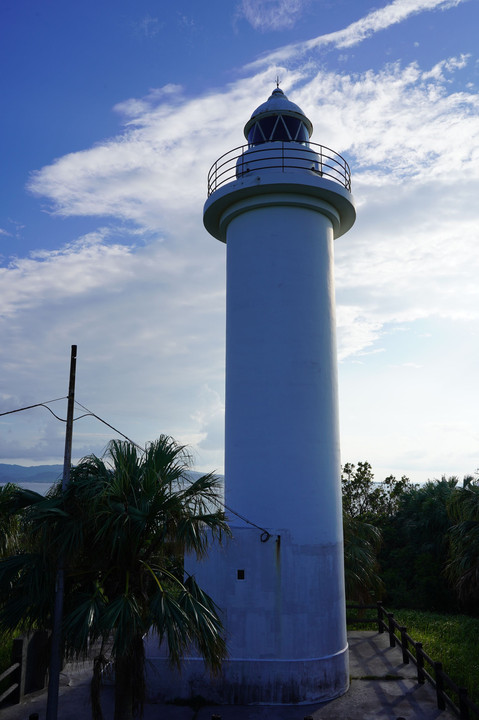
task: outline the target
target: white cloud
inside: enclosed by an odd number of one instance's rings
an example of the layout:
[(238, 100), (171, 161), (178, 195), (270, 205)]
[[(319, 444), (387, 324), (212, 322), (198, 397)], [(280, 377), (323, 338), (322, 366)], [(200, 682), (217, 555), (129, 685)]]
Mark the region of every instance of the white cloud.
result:
[(162, 87), (158, 88), (152, 88), (146, 96), (140, 99), (136, 98), (132, 98), (118, 103), (114, 106), (113, 110), (128, 118), (139, 118), (144, 114), (151, 110), (161, 101), (168, 99), (173, 102), (176, 98), (181, 99), (183, 88), (179, 84), (169, 83)]
[[(206, 438), (210, 420), (205, 414), (205, 405), (213, 413), (211, 402), (199, 388), (209, 386), (220, 396), (224, 358), (223, 324), (224, 288), (220, 282), (224, 249), (217, 243), (218, 258), (205, 256), (206, 266), (200, 268), (197, 257), (174, 251), (159, 239), (143, 247), (108, 245), (106, 237), (93, 242), (83, 239), (59, 251), (40, 254), (14, 264), (2, 274), (2, 288), (8, 301), (8, 312), (0, 319), (1, 345), (0, 407), (7, 410), (60, 396), (66, 391), (70, 344), (78, 344), (77, 399), (133, 439), (143, 443), (166, 431), (184, 442)], [(22, 459), (31, 456), (47, 462), (59, 449), (56, 437), (64, 432), (46, 411), (29, 411), (30, 430), (12, 444), (8, 442), (8, 434), (3, 433), (4, 445), (0, 450), (3, 457)], [(75, 424), (74, 453), (77, 458), (87, 452), (101, 452), (112, 434), (111, 430), (92, 419), (84, 419)], [(21, 428), (27, 420), (23, 415), (9, 417), (5, 427)], [(222, 467), (222, 454), (217, 450), (208, 454), (213, 466)], [(51, 432), (53, 444), (44, 447), (44, 438)]]
[[(68, 154), (31, 176), (30, 190), (50, 203), (52, 211), (65, 217), (88, 215), (101, 218), (102, 228), (53, 252), (42, 251), (0, 268), (2, 287), (0, 398), (3, 406), (22, 405), (63, 394), (66, 387), (70, 343), (79, 344), (78, 399), (140, 443), (166, 432), (196, 445), (200, 466), (221, 470), (224, 354), (224, 246), (211, 238), (201, 226), (208, 168), (221, 154), (243, 143), (242, 127), (251, 112), (272, 91), (270, 67), (213, 92), (188, 98), (178, 86), (166, 86), (115, 106), (127, 124), (118, 135), (83, 152)], [(376, 460), (383, 467), (392, 448), (397, 448), (397, 467), (403, 447), (409, 447), (411, 465), (432, 462), (430, 449), (422, 451), (416, 424), (410, 431), (397, 423), (384, 436), (384, 401), (391, 383), (348, 379), (352, 359), (358, 372), (384, 356), (386, 365), (407, 373), (388, 406), (394, 410), (406, 401), (411, 375), (424, 377), (430, 365), (415, 355), (391, 362), (387, 333), (430, 318), (464, 325), (466, 335), (477, 336), (478, 314), (477, 196), (479, 189), (479, 100), (475, 87), (458, 93), (452, 80), (465, 70), (468, 57), (446, 58), (432, 67), (397, 64), (353, 76), (317, 68), (315, 62), (284, 71), (284, 85), (290, 97), (302, 107), (316, 126), (313, 139), (343, 153), (351, 163), (358, 216), (355, 227), (335, 244), (338, 333), (344, 388), (344, 429), (346, 461), (364, 457), (375, 438), (382, 438)], [(335, 45), (351, 42), (421, 10), (449, 7), (450, 3), (396, 1), (336, 35)], [(3, 457), (25, 458), (30, 451), (48, 460), (59, 449), (61, 436), (47, 418), (35, 420), (32, 443), (27, 433), (22, 447), (4, 438)], [(75, 452), (101, 451), (112, 433), (87, 418), (75, 425)], [(435, 431), (450, 455), (448, 467), (457, 461), (438, 405), (438, 424), (432, 429), (424, 418), (424, 437), (431, 445)], [(378, 417), (358, 432), (361, 407), (375, 406)], [(470, 460), (471, 437), (457, 447)], [(355, 396), (359, 410), (355, 411), (348, 396)], [(303, 44), (292, 51), (298, 60)], [(426, 401), (435, 400), (432, 385)], [(362, 454), (352, 454), (362, 444)]]
[(137, 24), (137, 28), (138, 32), (147, 37), (153, 37), (159, 33), (163, 27), (163, 23), (158, 20), (159, 19), (148, 14), (140, 20)]
[(108, 246), (101, 241), (111, 233), (111, 230), (103, 230), (88, 235), (58, 250), (50, 251), (38, 251), (31, 253), (29, 257), (12, 259), (8, 267), (0, 267), (0, 279), (2, 283), (2, 307), (0, 313), (0, 318), (5, 318), (26, 309), (38, 306), (40, 299), (45, 298), (50, 302), (87, 294), (101, 287), (104, 291), (111, 287), (118, 288), (132, 272), (132, 248), (116, 244)]
[(281, 30), (293, 27), (303, 10), (307, 0), (242, 0), (240, 7), (240, 13), (251, 25), (256, 30), (264, 31)]
[[(343, 358), (371, 345), (387, 322), (413, 320), (433, 314), (462, 317), (476, 315), (470, 300), (478, 298), (475, 281), (479, 268), (467, 250), (477, 222), (474, 200), (479, 184), (479, 99), (476, 93), (449, 92), (449, 78), (464, 67), (467, 57), (446, 59), (431, 69), (394, 64), (377, 73), (368, 72), (354, 76), (320, 72), (308, 77), (298, 73), (287, 78), (296, 84), (294, 98), (315, 122), (315, 139), (346, 154), (353, 165), (353, 187), (360, 211), (356, 227), (336, 244), (340, 353)], [(64, 215), (89, 214), (119, 217), (149, 231), (162, 232), (174, 258), (191, 252), (192, 272), (201, 273), (205, 258), (217, 253), (201, 228), (201, 214), (207, 168), (218, 155), (241, 142), (241, 124), (231, 120), (248, 116), (244, 108), (253, 108), (270, 90), (267, 72), (232, 85), (226, 91), (192, 99), (180, 99), (175, 90), (173, 104), (164, 92), (152, 93), (137, 106), (137, 116), (120, 136), (86, 151), (65, 156), (32, 176), (31, 189), (50, 198), (57, 213)], [(88, 251), (118, 255), (132, 274), (139, 264), (134, 251), (118, 245)], [(450, 299), (457, 277), (461, 277), (461, 294), (453, 304)], [(453, 206), (449, 201), (452, 183), (457, 183)], [(87, 273), (82, 283), (94, 282), (95, 274)], [(62, 253), (57, 262), (67, 263)], [(223, 279), (217, 278), (218, 293)], [(347, 300), (354, 293), (356, 303)]]
[(307, 41), (284, 46), (275, 51), (268, 53), (250, 65), (250, 68), (273, 65), (297, 58), (309, 51), (329, 46), (336, 48), (348, 48), (362, 42), (374, 34), (406, 20), (410, 17), (425, 11), (438, 9), (446, 10), (468, 0), (394, 0), (384, 7), (370, 12), (364, 17), (340, 30), (316, 37)]

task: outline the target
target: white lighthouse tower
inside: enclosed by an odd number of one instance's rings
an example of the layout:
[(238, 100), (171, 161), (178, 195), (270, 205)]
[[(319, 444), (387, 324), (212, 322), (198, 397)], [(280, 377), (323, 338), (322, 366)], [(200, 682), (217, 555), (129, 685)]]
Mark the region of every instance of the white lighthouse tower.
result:
[(300, 109), (277, 87), (267, 101), (256, 109), (244, 129), (248, 144), (223, 155), (209, 171), (209, 195), (204, 208), (204, 226), (216, 238), (226, 244), (227, 282), (225, 466), (225, 502), (233, 537), (226, 545), (212, 548), (208, 560), (198, 564), (187, 558), (186, 568), (223, 611), (229, 655), (220, 678), (207, 679), (199, 658), (187, 661), (183, 674), (183, 694), (198, 694), (223, 703), (308, 703), (336, 698), (347, 690), (349, 682), (344, 585), (333, 264), (333, 241), (350, 229), (356, 219), (347, 161), (330, 149), (311, 142), (312, 124)]
[(310, 142), (312, 123), (277, 87), (266, 102), (257, 108), (243, 130), (249, 145), (230, 151), (216, 162), (209, 173), (209, 195), (204, 208), (205, 229), (226, 245), (227, 269), (225, 470), (225, 500), (234, 539), (194, 569), (199, 583), (215, 600), (224, 613), (230, 657), (215, 688), (222, 702), (292, 703), (325, 700), (339, 696), (348, 689), (348, 655), (345, 614), (333, 263), (333, 241), (350, 229), (356, 219), (347, 161), (330, 149)]

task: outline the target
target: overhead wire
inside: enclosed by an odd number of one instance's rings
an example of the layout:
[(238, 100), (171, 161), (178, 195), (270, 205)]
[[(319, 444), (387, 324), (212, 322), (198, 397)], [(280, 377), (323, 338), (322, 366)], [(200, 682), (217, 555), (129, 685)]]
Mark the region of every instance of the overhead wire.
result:
[(267, 542), (271, 536), (271, 533), (264, 528), (254, 523), (235, 511), (227, 505), (223, 501), (219, 500), (218, 501), (226, 510), (245, 522), (250, 525), (262, 531), (261, 542)]
[(109, 423), (77, 401), (74, 403), (83, 409), (87, 413), (75, 419), (78, 419), (89, 416), (93, 417), (98, 420), (102, 423), (107, 426), (115, 432), (120, 435), (133, 445), (139, 449), (143, 451), (144, 448), (132, 440), (126, 435)]
[(0, 416), (3, 416), (20, 412), (30, 409), (38, 407), (43, 407), (49, 411), (55, 418), (62, 422), (67, 422), (63, 419), (57, 415), (48, 407), (48, 403), (52, 403), (61, 400), (67, 399), (67, 395), (62, 397), (40, 403), (38, 403), (20, 408), (0, 413)]
[[(75, 404), (85, 411), (85, 414), (79, 416), (74, 418), (74, 422), (85, 417), (92, 417), (108, 427), (139, 449), (144, 451), (144, 448), (134, 441), (121, 431), (79, 402), (75, 399)], [(216, 497), (215, 502), (226, 510), (234, 515), (246, 523), (262, 531), (261, 542), (267, 542), (272, 535), (266, 529), (249, 520), (245, 517), (231, 508), (223, 501)], [(0, 413), (0, 417), (20, 412), (38, 407), (42, 407), (46, 409), (58, 420), (66, 423), (66, 419), (61, 418), (52, 411), (48, 404), (69, 398), (66, 396), (62, 397), (47, 401)]]
[[(266, 543), (271, 535), (266, 529), (254, 523), (235, 511), (218, 498), (214, 501), (223, 507), (223, 508), (248, 524), (262, 531), (261, 541)], [(132, 440), (127, 436), (109, 423), (77, 401), (74, 403), (87, 412), (87, 414), (80, 417), (92, 416), (119, 434), (136, 447), (144, 452), (144, 448)]]

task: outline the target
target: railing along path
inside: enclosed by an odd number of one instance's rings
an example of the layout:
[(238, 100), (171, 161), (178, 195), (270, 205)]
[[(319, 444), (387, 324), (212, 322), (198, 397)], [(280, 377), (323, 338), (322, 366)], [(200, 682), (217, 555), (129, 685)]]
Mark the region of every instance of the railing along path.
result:
[[(399, 624), (395, 619), (393, 613), (387, 611), (379, 601), (376, 605), (347, 605), (347, 609), (356, 610), (376, 610), (376, 618), (348, 618), (348, 623), (366, 624), (377, 623), (379, 633), (388, 632), (390, 647), (399, 647), (402, 651), (403, 664), (408, 664), (411, 660), (417, 667), (417, 682), (423, 684), (427, 681), (431, 683), (436, 690), (437, 706), (439, 710), (446, 710), (446, 705), (462, 720), (471, 720), (473, 714), (479, 719), (479, 706), (470, 699), (466, 688), (459, 687), (444, 671), (441, 662), (434, 661), (424, 650), (422, 643), (415, 641), (408, 633), (406, 627)], [(448, 693), (452, 691), (455, 695), (458, 702), (454, 702)]]
[(15, 662), (0, 675), (0, 683), (8, 677), (13, 676), (13, 683), (11, 679), (10, 681), (12, 684), (8, 686), (6, 690), (0, 695), (0, 704), (8, 697), (14, 693), (19, 690), (20, 682), (19, 673), (21, 669), (21, 666), (19, 662)]

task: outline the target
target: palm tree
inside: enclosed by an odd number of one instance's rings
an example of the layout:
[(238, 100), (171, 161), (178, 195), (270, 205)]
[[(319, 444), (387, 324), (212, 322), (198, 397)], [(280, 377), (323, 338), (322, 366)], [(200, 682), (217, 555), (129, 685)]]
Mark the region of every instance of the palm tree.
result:
[(374, 525), (365, 521), (360, 517), (354, 517), (344, 511), (343, 518), (345, 580), (346, 599), (363, 603), (370, 601), (372, 596), (379, 598), (384, 588), (382, 581), (378, 574), (378, 566), (377, 555), (382, 537), (380, 529)]
[(384, 525), (384, 541), (380, 561), (387, 590), (388, 601), (396, 607), (411, 607), (417, 609), (452, 611), (456, 610), (456, 603), (452, 592), (444, 577), (444, 570), (448, 546), (448, 535), (451, 524), (447, 511), (447, 505), (457, 486), (457, 477), (443, 478), (407, 488), (400, 498), (397, 510), (388, 524)]
[(17, 486), (11, 482), (4, 485), (0, 486), (0, 558), (7, 557), (18, 548), (20, 540), (20, 521), (17, 513), (12, 512), (12, 501), (16, 493)]
[[(65, 598), (63, 626), (66, 651), (79, 655), (86, 652), (90, 644), (100, 640), (101, 650), (95, 662), (92, 686), (92, 713), (94, 720), (102, 720), (99, 698), (99, 679), (102, 666), (112, 658), (115, 666), (115, 720), (129, 720), (135, 715), (142, 714), (144, 695), (144, 635), (152, 629), (167, 643), (171, 661), (179, 665), (183, 655), (190, 645), (195, 645), (212, 671), (218, 670), (226, 653), (221, 624), (214, 601), (199, 588), (192, 576), (183, 580), (182, 558), (185, 551), (204, 557), (210, 541), (220, 540), (228, 530), (223, 513), (217, 506), (218, 479), (210, 473), (193, 480), (189, 475), (191, 460), (185, 448), (167, 436), (162, 436), (141, 452), (130, 442), (111, 441), (104, 457), (89, 456), (72, 470), (70, 483), (64, 491), (58, 484), (45, 499), (32, 498), (23, 511), (32, 541), (30, 552), (14, 555), (0, 563), (0, 627), (32, 626), (51, 627), (56, 561), (63, 556), (65, 565)], [(26, 500), (18, 488), (17, 505)]]
[(471, 478), (465, 478), (464, 487), (456, 489), (449, 501), (447, 509), (452, 522), (454, 523), (449, 532), (449, 558), (446, 568), (447, 575), (453, 584), (460, 604), (467, 610), (476, 611), (479, 599), (479, 485), (475, 484)]

